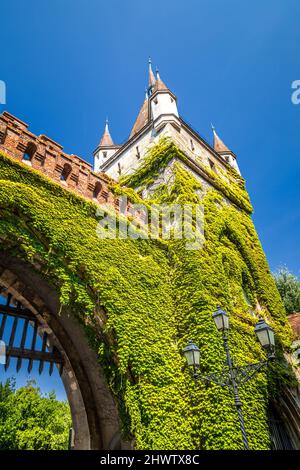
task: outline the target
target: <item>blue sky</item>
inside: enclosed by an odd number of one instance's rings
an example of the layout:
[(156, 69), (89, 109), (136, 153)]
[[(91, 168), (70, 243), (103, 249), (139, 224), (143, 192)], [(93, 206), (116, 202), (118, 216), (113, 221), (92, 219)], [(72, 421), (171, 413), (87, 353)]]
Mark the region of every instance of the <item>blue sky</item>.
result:
[(147, 76), (147, 59), (150, 54), (154, 64), (159, 66), (161, 77), (177, 96), (180, 114), (208, 141), (213, 141), (209, 123), (213, 122), (220, 136), (237, 155), (239, 164), (254, 206), (254, 221), (272, 270), (285, 263), (295, 274), (300, 275), (300, 205), (299, 186), (300, 164), (300, 106), (293, 105), (291, 99), (291, 83), (300, 78), (300, 40), (299, 25), (300, 5), (298, 0), (255, 0), (248, 2), (233, 0), (154, 0), (150, 2), (143, 0), (84, 0), (20, 0), (1, 4), (1, 45), (0, 80), (5, 80), (7, 87), (7, 104), (0, 107), (0, 111), (6, 109), (28, 123), (32, 132), (47, 135), (62, 144), (67, 152), (77, 154), (90, 161), (103, 129), (105, 118), (109, 116), (111, 134), (118, 144), (126, 139), (143, 99)]

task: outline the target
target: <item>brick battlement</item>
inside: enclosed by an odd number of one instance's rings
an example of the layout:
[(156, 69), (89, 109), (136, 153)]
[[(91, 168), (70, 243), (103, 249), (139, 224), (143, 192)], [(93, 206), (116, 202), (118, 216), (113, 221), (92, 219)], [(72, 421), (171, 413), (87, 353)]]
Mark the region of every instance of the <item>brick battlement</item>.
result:
[(108, 203), (118, 208), (118, 199), (109, 191), (108, 187), (109, 183), (113, 183), (112, 179), (104, 173), (95, 173), (91, 165), (76, 155), (70, 155), (63, 152), (63, 147), (45, 135), (36, 136), (28, 130), (28, 125), (19, 119), (7, 112), (3, 112), (0, 116), (0, 150), (12, 157), (27, 164), (36, 170), (40, 171), (53, 180), (89, 199), (100, 202), (98, 204)]

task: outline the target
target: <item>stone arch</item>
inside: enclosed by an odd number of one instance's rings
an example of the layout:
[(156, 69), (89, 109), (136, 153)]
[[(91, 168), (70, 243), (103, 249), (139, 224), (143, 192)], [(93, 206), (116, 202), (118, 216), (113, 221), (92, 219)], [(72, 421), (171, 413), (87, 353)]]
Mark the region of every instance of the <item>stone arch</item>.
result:
[(13, 296), (34, 313), (47, 332), (52, 343), (58, 348), (64, 359), (65, 363), (62, 377), (71, 410), (74, 433), (74, 449), (120, 449), (125, 446), (120, 437), (120, 423), (117, 406), (106, 383), (103, 372), (99, 365), (96, 354), (90, 347), (83, 329), (72, 313), (66, 310), (60, 311), (59, 295), (52, 286), (43, 278), (41, 274), (35, 271), (26, 263), (17, 258), (11, 256), (0, 250), (0, 282)]

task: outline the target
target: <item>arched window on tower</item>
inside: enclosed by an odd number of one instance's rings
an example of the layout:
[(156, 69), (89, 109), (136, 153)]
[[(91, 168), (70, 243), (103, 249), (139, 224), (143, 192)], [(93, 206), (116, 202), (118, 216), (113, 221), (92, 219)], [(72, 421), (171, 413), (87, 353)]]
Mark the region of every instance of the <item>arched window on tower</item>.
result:
[(25, 150), (22, 161), (26, 163), (31, 164), (31, 161), (37, 149), (37, 147), (33, 142), (29, 142)]
[(69, 163), (65, 163), (63, 167), (62, 174), (61, 172), (60, 178), (61, 182), (66, 182), (71, 173), (72, 169), (71, 165)]
[(93, 192), (93, 199), (99, 200), (98, 199), (98, 198), (101, 193), (102, 188), (102, 184), (98, 181), (99, 182), (96, 182)]

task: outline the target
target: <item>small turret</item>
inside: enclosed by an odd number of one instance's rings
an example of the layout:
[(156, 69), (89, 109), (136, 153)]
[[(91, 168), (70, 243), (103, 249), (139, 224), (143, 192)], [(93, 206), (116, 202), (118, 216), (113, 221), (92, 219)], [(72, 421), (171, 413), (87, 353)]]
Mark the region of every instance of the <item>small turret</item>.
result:
[(154, 127), (156, 131), (163, 127), (168, 123), (170, 123), (179, 129), (180, 125), (179, 116), (177, 108), (176, 97), (169, 89), (163, 81), (161, 80), (158, 69), (156, 69), (156, 77), (153, 75), (151, 59), (149, 57), (149, 68), (148, 87), (146, 91), (146, 96), (137, 118), (132, 128), (129, 139), (136, 134), (152, 119), (154, 123)]
[(102, 147), (107, 147), (114, 146), (114, 144), (109, 131), (108, 124), (108, 119), (106, 119), (104, 132), (100, 140), (99, 146)]
[(228, 148), (220, 138), (216, 132), (215, 127), (211, 125), (213, 133), (213, 147), (216, 152), (228, 163), (240, 174), (240, 171), (237, 163), (237, 159), (235, 154)]
[(99, 143), (99, 144), (94, 152), (94, 171), (96, 172), (101, 171), (101, 167), (104, 162), (111, 156), (115, 153), (119, 146), (114, 143), (110, 134), (108, 124), (108, 119), (106, 119), (104, 131)]
[(176, 96), (175, 96), (161, 79), (158, 70), (156, 70), (156, 79), (151, 96), (149, 98), (150, 103), (151, 117), (153, 120), (155, 129), (158, 130), (162, 127), (168, 122), (175, 126), (175, 127), (180, 128), (179, 113), (178, 113)]

